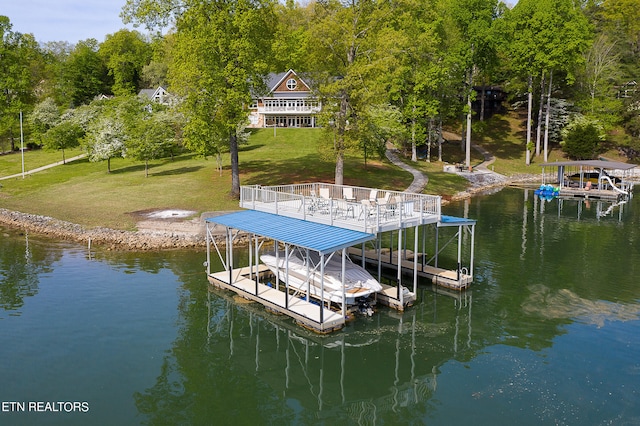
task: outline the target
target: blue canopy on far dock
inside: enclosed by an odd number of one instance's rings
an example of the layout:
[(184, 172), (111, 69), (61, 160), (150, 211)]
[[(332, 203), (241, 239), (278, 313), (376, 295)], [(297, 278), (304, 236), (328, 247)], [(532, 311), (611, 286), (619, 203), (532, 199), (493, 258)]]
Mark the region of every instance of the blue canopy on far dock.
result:
[(377, 238), (374, 234), (367, 233), (309, 221), (252, 210), (246, 210), (206, 219), (207, 222), (216, 224), (269, 238), (274, 240), (327, 254), (345, 248)]

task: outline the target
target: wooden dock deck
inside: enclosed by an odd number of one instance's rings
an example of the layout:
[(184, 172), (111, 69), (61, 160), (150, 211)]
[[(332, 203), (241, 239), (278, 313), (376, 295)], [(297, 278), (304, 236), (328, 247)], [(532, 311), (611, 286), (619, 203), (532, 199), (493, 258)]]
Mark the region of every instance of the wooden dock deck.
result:
[[(458, 277), (458, 272), (454, 270), (449, 270), (428, 265), (423, 265), (419, 261), (417, 265), (418, 269), (418, 276), (429, 279), (433, 284), (447, 288), (460, 291), (468, 288), (473, 279), (471, 275), (467, 274), (461, 272)], [(385, 268), (397, 270), (398, 260), (398, 253), (395, 251), (391, 257), (387, 254), (381, 255), (381, 266)], [(411, 259), (403, 259), (401, 263), (402, 271), (403, 275), (413, 275), (414, 269), (414, 261)], [(378, 265), (378, 256), (376, 250), (365, 250), (365, 263), (372, 265)], [(350, 247), (349, 254), (354, 261), (361, 261), (362, 257), (362, 251), (360, 248)]]
[(587, 190), (583, 188), (565, 187), (561, 187), (559, 193), (559, 197), (570, 198), (580, 198), (587, 199), (606, 200), (617, 201), (625, 197), (625, 194), (617, 191), (611, 190), (603, 190), (593, 189)]
[[(213, 286), (233, 291), (242, 297), (260, 303), (267, 308), (277, 313), (290, 316), (298, 323), (304, 327), (322, 334), (329, 333), (345, 326), (346, 319), (339, 313), (303, 299), (289, 295), (285, 292), (261, 283), (256, 283), (255, 278), (250, 278), (255, 272), (255, 268), (244, 267), (231, 270), (232, 283), (230, 283), (230, 271), (225, 271), (208, 274), (208, 280)], [(268, 272), (268, 268), (264, 265), (259, 265), (259, 275)]]
[(385, 284), (381, 284), (383, 288), (380, 292), (376, 293), (376, 299), (378, 303), (399, 311), (404, 311), (404, 309), (413, 305), (417, 299), (415, 294), (403, 295), (403, 300), (401, 304), (398, 298), (398, 289), (396, 286), (392, 286)]

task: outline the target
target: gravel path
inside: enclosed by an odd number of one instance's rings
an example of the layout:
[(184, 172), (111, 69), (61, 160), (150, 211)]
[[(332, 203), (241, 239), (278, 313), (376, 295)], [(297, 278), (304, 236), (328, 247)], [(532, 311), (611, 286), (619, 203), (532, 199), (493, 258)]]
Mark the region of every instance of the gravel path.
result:
[[(509, 183), (510, 179), (505, 176), (495, 172), (488, 167), (495, 161), (495, 157), (490, 153), (478, 145), (472, 145), (474, 149), (480, 152), (485, 160), (471, 171), (459, 171), (455, 172), (469, 181), (472, 186), (467, 190), (459, 193), (453, 196), (452, 199), (458, 199), (470, 196), (478, 191), (504, 185)], [(414, 177), (412, 184), (404, 191), (408, 192), (419, 193), (423, 192), (428, 182), (428, 177), (418, 170), (412, 167), (401, 160), (398, 155), (398, 150), (390, 146), (386, 150), (386, 157), (395, 165), (411, 173)]]

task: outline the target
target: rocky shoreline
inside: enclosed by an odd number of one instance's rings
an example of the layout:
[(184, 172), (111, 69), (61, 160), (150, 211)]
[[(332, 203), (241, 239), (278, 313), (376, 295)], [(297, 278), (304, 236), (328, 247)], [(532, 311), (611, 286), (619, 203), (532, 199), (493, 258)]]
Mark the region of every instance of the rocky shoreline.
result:
[[(109, 250), (138, 251), (204, 248), (206, 244), (204, 219), (222, 212), (206, 213), (199, 218), (183, 221), (170, 220), (160, 221), (143, 221), (138, 223), (138, 231), (129, 231), (98, 227), (90, 229), (80, 225), (46, 216), (18, 212), (0, 208), (0, 224), (9, 227), (57, 239), (72, 241), (89, 245), (103, 247)], [(493, 179), (486, 180), (477, 174), (478, 181), (470, 180), (472, 184), (468, 190), (443, 199), (443, 204), (501, 188), (509, 184), (519, 182), (533, 182), (540, 179), (540, 175), (522, 175), (514, 178), (497, 180)], [(214, 236), (217, 242), (224, 244), (224, 234)]]
[(118, 230), (107, 228), (98, 228), (88, 229), (80, 225), (45, 216), (17, 212), (4, 209), (0, 209), (0, 225), (23, 230), (28, 232), (53, 238), (77, 242), (89, 245), (104, 247), (108, 250), (138, 251), (194, 248), (207, 246), (203, 232), (174, 232), (168, 225), (166, 229), (151, 232), (147, 231), (134, 231)]

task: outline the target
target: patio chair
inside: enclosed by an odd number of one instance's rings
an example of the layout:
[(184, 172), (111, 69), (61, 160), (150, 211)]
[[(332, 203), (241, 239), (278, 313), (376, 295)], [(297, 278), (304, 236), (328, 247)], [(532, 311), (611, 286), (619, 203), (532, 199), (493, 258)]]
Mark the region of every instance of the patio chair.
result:
[(367, 218), (375, 217), (376, 215), (376, 208), (369, 199), (362, 199), (360, 202), (360, 210), (358, 218), (358, 220), (363, 220)]
[(353, 205), (349, 203), (345, 200), (334, 200), (334, 218), (339, 217), (346, 220), (350, 212), (352, 219), (355, 215)]
[(353, 194), (353, 188), (349, 187), (344, 187), (342, 191), (343, 193), (343, 198), (347, 201), (351, 202), (355, 202), (357, 200), (356, 199)]
[(329, 211), (329, 206), (331, 201), (330, 192), (329, 188), (324, 187), (326, 188), (320, 188), (319, 191), (318, 207), (322, 213), (328, 213)]

